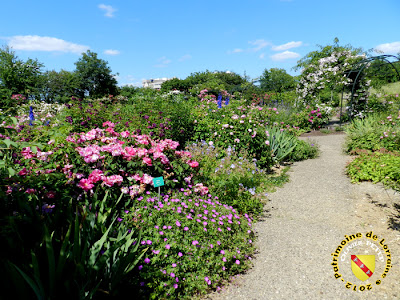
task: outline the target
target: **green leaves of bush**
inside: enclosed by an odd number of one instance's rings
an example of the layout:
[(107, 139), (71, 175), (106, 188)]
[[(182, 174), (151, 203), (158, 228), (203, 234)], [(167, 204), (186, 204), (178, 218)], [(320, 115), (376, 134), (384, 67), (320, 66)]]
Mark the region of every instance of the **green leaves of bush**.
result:
[(347, 167), (347, 171), (353, 183), (354, 182), (367, 181), (371, 181), (375, 183), (381, 182), (388, 186), (400, 191), (400, 156), (392, 153), (384, 153), (376, 152), (374, 153), (364, 153), (359, 156), (352, 161)]
[[(93, 207), (98, 207), (98, 211), (91, 209), (89, 205), (82, 207), (80, 211), (77, 210), (74, 221), (70, 223), (69, 227), (65, 235), (59, 236), (59, 232), (49, 233), (48, 227), (44, 225), (44, 233), (43, 240), (39, 246), (31, 250), (31, 267), (22, 266), (15, 262), (9, 262), (19, 273), (33, 291), (37, 299), (58, 299), (67, 297), (71, 299), (91, 299), (101, 291), (110, 295), (115, 295), (126, 277), (130, 273), (147, 250), (147, 248), (143, 248), (138, 252), (139, 241), (137, 231), (130, 231), (124, 222), (117, 221), (117, 213), (111, 209), (105, 209), (104, 204), (108, 196), (108, 192), (104, 198), (93, 203)], [(15, 280), (15, 286), (24, 287), (23, 282)], [(122, 194), (116, 202), (116, 206), (121, 199)]]

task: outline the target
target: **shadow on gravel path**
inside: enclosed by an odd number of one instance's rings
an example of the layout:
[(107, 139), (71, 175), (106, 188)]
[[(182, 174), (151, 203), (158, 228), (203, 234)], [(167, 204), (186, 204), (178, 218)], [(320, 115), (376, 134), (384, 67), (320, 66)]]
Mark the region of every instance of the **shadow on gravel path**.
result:
[[(399, 268), (400, 246), (400, 235), (398, 229), (400, 218), (400, 198), (398, 194), (386, 191), (379, 185), (368, 183), (353, 185), (345, 174), (345, 166), (352, 158), (343, 154), (342, 147), (346, 135), (337, 134), (311, 137), (320, 145), (321, 154), (318, 158), (294, 164), (289, 172), (291, 181), (270, 196), (270, 202), (265, 208), (271, 216), (254, 225), (258, 238), (258, 249), (253, 268), (226, 287), (221, 292), (208, 295), (205, 299), (379, 299), (400, 299), (400, 275)], [(340, 266), (341, 278), (335, 280), (332, 262), (332, 255), (346, 235), (361, 233), (364, 235), (371, 230), (379, 237), (384, 239), (391, 252), (392, 266), (386, 278), (382, 279), (382, 284), (373, 286), (372, 290), (362, 292), (345, 289), (346, 280), (358, 286), (373, 280), (377, 280), (385, 267), (384, 263), (376, 261), (376, 270), (373, 276), (364, 283), (352, 274), (350, 257)], [(375, 254), (366, 248), (366, 241), (364, 247), (359, 248), (357, 254)], [(397, 229), (393, 231), (390, 226)]]

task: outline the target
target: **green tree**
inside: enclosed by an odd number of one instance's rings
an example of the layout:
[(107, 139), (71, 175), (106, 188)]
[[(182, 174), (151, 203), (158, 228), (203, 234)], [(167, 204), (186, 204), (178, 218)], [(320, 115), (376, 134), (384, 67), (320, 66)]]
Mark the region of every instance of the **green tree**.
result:
[[(366, 75), (371, 81), (371, 87), (378, 88), (386, 84), (395, 82), (400, 80), (398, 73), (400, 74), (400, 61), (394, 62), (391, 64), (384, 60), (374, 60), (369, 67), (365, 69)], [(397, 73), (396, 71), (397, 68)]]
[(263, 73), (260, 78), (260, 86), (261, 90), (268, 92), (283, 93), (281, 92), (290, 91), (294, 89), (296, 84), (295, 79), (283, 69), (277, 68), (272, 68), (270, 69), (265, 69)]
[(98, 58), (96, 53), (89, 50), (81, 55), (83, 56), (75, 63), (76, 67), (76, 73), (78, 77), (80, 84), (79, 88), (80, 90), (80, 95), (78, 96), (85, 97), (95, 98), (102, 97), (108, 95), (116, 95), (118, 92), (117, 81), (110, 68), (107, 61)]
[(141, 88), (130, 85), (124, 85), (119, 89), (119, 93), (120, 95), (128, 98), (129, 99), (130, 99), (136, 95), (139, 91), (140, 89)]
[(24, 61), (18, 58), (15, 53), (7, 46), (0, 49), (0, 99), (2, 108), (13, 104), (9, 101), (12, 94), (22, 94), (28, 99), (32, 99), (39, 98), (39, 94), (38, 89), (40, 85), (42, 73), (40, 72), (43, 65), (36, 60), (30, 59)]
[(206, 89), (210, 92), (217, 95), (220, 91), (225, 90), (231, 93), (237, 91), (243, 91), (242, 86), (246, 83), (246, 79), (241, 76), (237, 74), (232, 72), (216, 71), (212, 72), (207, 70), (203, 72), (195, 72), (188, 76), (185, 80), (192, 93), (197, 95), (201, 90)]
[(163, 92), (167, 92), (172, 90), (187, 91), (190, 87), (188, 80), (183, 80), (176, 78), (172, 78), (172, 79), (165, 81), (161, 86), (161, 91)]
[(217, 78), (223, 82), (226, 88), (229, 92), (236, 91), (241, 91), (241, 85), (245, 83), (246, 79), (241, 76), (240, 75), (233, 72), (217, 72), (215, 73), (214, 73), (216, 78)]
[(53, 70), (51, 71), (47, 71), (43, 74), (42, 81), (41, 94), (41, 98), (47, 102), (53, 102), (64, 103), (70, 100), (72, 96), (78, 96), (79, 92), (79, 80), (77, 74), (73, 72), (62, 70), (59, 72)]

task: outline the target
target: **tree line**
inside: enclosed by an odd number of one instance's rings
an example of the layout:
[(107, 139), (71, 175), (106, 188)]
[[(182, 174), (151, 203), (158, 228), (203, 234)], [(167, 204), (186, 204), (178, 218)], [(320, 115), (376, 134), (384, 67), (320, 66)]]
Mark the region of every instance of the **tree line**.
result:
[[(116, 78), (106, 60), (100, 59), (96, 53), (89, 50), (80, 57), (75, 63), (75, 71), (62, 71), (48, 70), (44, 71), (44, 65), (36, 59), (29, 59), (25, 61), (19, 58), (11, 48), (5, 46), (0, 49), (0, 108), (5, 108), (13, 105), (12, 95), (19, 94), (27, 99), (44, 101), (48, 103), (66, 103), (74, 96), (80, 98), (99, 98), (110, 95), (121, 95), (129, 98), (139, 91), (138, 87), (128, 86), (119, 87)], [(242, 76), (233, 72), (215, 71), (194, 72), (184, 79), (173, 78), (163, 83), (161, 89), (162, 93), (175, 90), (195, 94), (206, 88), (211, 93), (218, 94), (222, 89), (232, 93), (240, 91), (245, 98), (255, 94), (264, 93), (278, 94), (294, 91), (301, 77), (308, 72), (303, 72), (298, 76), (292, 76), (283, 69), (279, 68), (265, 69), (257, 80), (251, 80), (246, 74)], [(355, 48), (350, 45), (340, 46), (339, 40), (335, 37), (334, 44), (323, 46), (318, 45), (319, 49), (309, 53), (297, 62), (293, 70), (307, 70), (307, 67), (318, 62), (321, 58), (328, 57), (335, 52), (348, 50), (357, 55), (365, 53), (361, 48)], [(371, 86), (380, 86), (384, 84), (399, 81), (394, 65), (400, 74), (400, 61), (394, 62), (392, 66), (382, 61), (377, 60), (372, 62), (365, 74), (371, 79)], [(327, 91), (327, 98), (331, 97), (331, 91)]]
[(44, 65), (36, 59), (28, 59), (25, 61), (19, 58), (12, 49), (6, 46), (0, 49), (0, 107), (7, 107), (13, 104), (10, 96), (19, 94), (27, 99), (44, 101), (48, 103), (64, 103), (69, 101), (72, 96), (81, 98), (88, 97), (93, 98), (102, 97), (106, 95), (115, 95), (119, 93), (117, 82), (107, 62), (99, 58), (97, 54), (89, 50), (80, 57), (75, 63), (75, 71), (69, 71), (64, 70), (58, 71), (51, 70), (43, 71)]

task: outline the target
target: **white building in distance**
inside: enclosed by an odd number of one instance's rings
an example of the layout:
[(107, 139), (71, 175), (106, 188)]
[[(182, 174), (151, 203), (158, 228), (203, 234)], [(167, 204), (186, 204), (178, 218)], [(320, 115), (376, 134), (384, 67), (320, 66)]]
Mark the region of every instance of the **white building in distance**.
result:
[(161, 89), (162, 82), (163, 83), (172, 78), (155, 78), (157, 79), (152, 79), (144, 80), (143, 79), (142, 84), (144, 88)]

